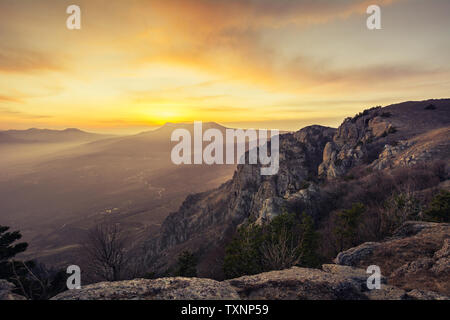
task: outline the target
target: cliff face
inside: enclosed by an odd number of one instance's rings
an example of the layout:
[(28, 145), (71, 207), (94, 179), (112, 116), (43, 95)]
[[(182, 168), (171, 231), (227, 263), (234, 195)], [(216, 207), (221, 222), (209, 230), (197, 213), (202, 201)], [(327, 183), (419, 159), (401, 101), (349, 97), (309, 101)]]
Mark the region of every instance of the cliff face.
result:
[(280, 136), (280, 168), (278, 174), (273, 176), (261, 176), (259, 165), (239, 165), (232, 179), (217, 189), (204, 193), (189, 196), (177, 212), (171, 214), (164, 222), (158, 236), (148, 241), (146, 251), (157, 261), (156, 270), (161, 271), (172, 264), (181, 251), (188, 250), (195, 252), (200, 256), (199, 272), (203, 276), (213, 276), (220, 271), (217, 261), (223, 253), (223, 245), (232, 235), (240, 224), (246, 221), (260, 223), (280, 213), (286, 208), (295, 208), (298, 212), (305, 211), (314, 216), (321, 205), (321, 184), (347, 174), (352, 168), (359, 167), (374, 170), (384, 170), (431, 160), (444, 160), (448, 165), (450, 157), (450, 100), (432, 100), (420, 102), (408, 102), (383, 108), (379, 107), (367, 110), (353, 118), (347, 118), (338, 129), (316, 126), (307, 127), (297, 132)]
[[(181, 251), (188, 249), (199, 253), (208, 260), (213, 260), (219, 249), (223, 244), (234, 232), (237, 226), (248, 219), (259, 222), (269, 219), (273, 216), (279, 214), (286, 206), (300, 198), (312, 199), (317, 191), (313, 184), (308, 187), (307, 180), (316, 178), (318, 167), (322, 160), (323, 148), (332, 138), (336, 130), (331, 128), (316, 126), (311, 126), (291, 134), (285, 134), (280, 137), (280, 163), (278, 175), (269, 176), (261, 176), (259, 165), (239, 165), (232, 179), (217, 189), (205, 193), (188, 196), (178, 211), (170, 215), (164, 222), (159, 236), (149, 242), (147, 251), (158, 258), (158, 264), (162, 265), (171, 264)], [(211, 266), (204, 267), (210, 270)]]

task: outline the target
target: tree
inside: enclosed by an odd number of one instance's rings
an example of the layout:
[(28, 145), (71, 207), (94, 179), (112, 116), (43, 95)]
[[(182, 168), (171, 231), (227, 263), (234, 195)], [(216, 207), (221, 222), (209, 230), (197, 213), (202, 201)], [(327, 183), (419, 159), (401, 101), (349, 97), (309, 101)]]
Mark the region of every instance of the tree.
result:
[(344, 210), (338, 213), (336, 219), (336, 226), (333, 232), (337, 239), (337, 245), (339, 251), (349, 248), (357, 244), (358, 228), (362, 215), (365, 211), (365, 208), (363, 204), (359, 203), (354, 203), (351, 209)]
[(298, 264), (300, 261), (300, 238), (301, 236), (300, 223), (295, 214), (284, 213), (274, 218), (268, 225), (263, 227), (263, 243), (260, 248), (260, 252), (262, 257), (262, 261), (265, 271), (272, 270), (283, 270)]
[(24, 261), (14, 260), (15, 256), (26, 251), (28, 244), (24, 242), (15, 243), (23, 237), (19, 231), (7, 232), (11, 228), (4, 226), (0, 226), (0, 279), (5, 279), (13, 283), (17, 289), (13, 291), (29, 299), (47, 299), (64, 290), (66, 281), (64, 272), (51, 270), (47, 269), (43, 264), (39, 264), (33, 261)]
[(196, 277), (197, 275), (197, 259), (192, 253), (188, 251), (183, 251), (178, 258), (176, 273), (175, 275), (181, 277)]
[(424, 214), (425, 218), (431, 221), (438, 222), (450, 222), (450, 191), (442, 190), (439, 194), (435, 196), (431, 202), (430, 207), (426, 210)]
[(233, 239), (227, 246), (225, 250), (225, 255), (223, 269), (226, 278), (234, 278), (243, 275), (249, 275), (259, 273), (263, 271), (262, 261), (260, 256), (259, 247), (263, 244), (262, 230), (261, 226), (250, 224), (240, 226)]
[(300, 265), (307, 267), (316, 267), (320, 265), (320, 258), (318, 254), (319, 244), (320, 239), (319, 234), (314, 227), (314, 222), (311, 216), (303, 212), (300, 227), (301, 231), (300, 252)]
[(308, 267), (317, 267), (320, 261), (319, 257), (317, 253), (319, 244), (319, 236), (314, 227), (313, 219), (305, 213), (300, 217), (293, 213), (284, 213), (275, 217), (269, 222), (262, 225), (247, 224), (239, 228), (235, 237), (226, 248), (226, 253), (224, 261), (224, 273), (227, 278), (231, 278), (274, 270), (280, 270), (289, 268), (296, 265), (300, 265)]
[(0, 226), (0, 278), (7, 279), (13, 275), (11, 267), (12, 259), (18, 254), (27, 250), (28, 244), (24, 242), (13, 244), (22, 238), (22, 236), (19, 231), (7, 232), (10, 228), (5, 226)]
[(420, 201), (416, 198), (414, 192), (408, 190), (404, 192), (399, 193), (395, 193), (391, 196), (385, 201), (381, 211), (380, 217), (381, 221), (381, 229), (379, 232), (382, 236), (391, 235), (394, 231), (396, 229), (407, 220), (417, 220), (421, 211), (421, 205)]
[(95, 227), (88, 232), (87, 244), (84, 246), (89, 259), (89, 268), (93, 273), (94, 275), (102, 280), (111, 281), (121, 280), (124, 276), (127, 261), (125, 251), (128, 244), (128, 237), (125, 235), (117, 224), (102, 224)]
[(19, 231), (9, 232), (8, 231), (10, 228), (6, 226), (0, 226), (0, 278), (5, 279), (12, 281), (14, 277), (15, 278), (19, 276), (23, 277), (26, 273), (21, 263), (12, 259), (16, 256), (16, 255), (25, 251), (29, 244), (25, 242), (15, 243), (23, 237)]

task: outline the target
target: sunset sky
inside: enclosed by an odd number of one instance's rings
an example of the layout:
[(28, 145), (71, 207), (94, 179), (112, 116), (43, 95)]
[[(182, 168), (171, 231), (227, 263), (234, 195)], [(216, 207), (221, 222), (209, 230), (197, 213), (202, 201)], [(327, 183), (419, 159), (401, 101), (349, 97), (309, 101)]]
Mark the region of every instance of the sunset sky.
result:
[[(311, 124), (338, 126), (343, 119), (369, 107), (404, 101), (450, 97), (450, 0), (201, 0), (0, 0), (0, 130), (36, 127), (58, 129), (74, 127), (92, 131), (133, 133), (160, 125), (165, 122), (214, 121), (233, 127), (254, 127), (293, 130)], [(366, 9), (373, 3), (382, 7), (382, 30), (369, 31), (366, 26)], [(82, 30), (66, 29), (66, 8), (72, 4), (80, 5), (82, 13)]]

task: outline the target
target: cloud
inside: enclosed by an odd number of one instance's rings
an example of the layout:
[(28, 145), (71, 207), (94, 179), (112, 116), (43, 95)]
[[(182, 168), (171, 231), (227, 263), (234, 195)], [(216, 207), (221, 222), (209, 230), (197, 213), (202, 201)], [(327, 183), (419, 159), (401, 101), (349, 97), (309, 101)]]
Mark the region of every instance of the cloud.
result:
[[(294, 0), (213, 0), (170, 0), (150, 2), (149, 9), (159, 12), (164, 16), (172, 17), (176, 19), (175, 23), (180, 26), (189, 27), (201, 25), (206, 32), (213, 30), (235, 27), (239, 28), (251, 26), (264, 26), (279, 27), (283, 25), (296, 24), (304, 25), (327, 22), (331, 20), (346, 18), (353, 14), (365, 14), (367, 7), (373, 4), (373, 0)], [(384, 6), (407, 0), (378, 0), (377, 5)]]
[[(390, 81), (395, 81), (403, 74), (409, 75), (407, 71), (394, 66), (370, 65), (362, 69), (340, 69), (328, 62), (299, 54), (295, 57), (286, 58), (283, 54), (284, 47), (277, 47), (265, 40), (268, 30), (278, 30), (286, 25), (293, 30), (313, 24), (322, 24), (338, 19), (345, 19), (355, 14), (366, 14), (366, 9), (374, 1), (358, 0), (300, 0), (296, 1), (286, 0), (217, 0), (213, 1), (203, 0), (170, 0), (158, 2), (150, 2), (148, 9), (159, 14), (162, 19), (150, 24), (147, 32), (138, 35), (134, 40), (133, 45), (139, 48), (136, 62), (137, 66), (158, 62), (174, 65), (182, 65), (210, 72), (232, 81), (243, 81), (256, 85), (262, 85), (271, 90), (290, 92), (305, 92), (340, 82), (345, 86), (360, 85), (362, 81), (372, 81), (382, 77), (386, 70)], [(376, 4), (386, 6), (399, 2), (405, 2), (410, 0), (381, 0)], [(426, 74), (427, 70), (422, 70), (412, 67), (409, 74)]]
[(0, 114), (11, 118), (27, 120), (37, 119), (52, 118), (52, 116), (46, 115), (41, 115), (26, 113), (24, 112), (11, 109), (2, 107), (0, 107)]
[(27, 49), (6, 49), (0, 47), (0, 72), (7, 73), (27, 73), (41, 71), (61, 71), (63, 68), (56, 57)]
[(0, 102), (7, 102), (22, 103), (23, 101), (22, 99), (15, 97), (10, 96), (0, 95)]

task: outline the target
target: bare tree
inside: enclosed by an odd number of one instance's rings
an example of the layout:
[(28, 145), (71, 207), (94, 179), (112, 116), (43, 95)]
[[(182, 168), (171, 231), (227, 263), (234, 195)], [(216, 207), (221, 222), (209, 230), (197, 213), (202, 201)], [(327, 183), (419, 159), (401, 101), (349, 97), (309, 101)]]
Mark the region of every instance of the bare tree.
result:
[(125, 275), (127, 262), (126, 251), (129, 242), (128, 238), (120, 228), (118, 224), (102, 224), (95, 227), (88, 232), (87, 242), (84, 246), (88, 256), (88, 264), (91, 272), (102, 280), (111, 281), (121, 280)]
[(289, 237), (286, 228), (283, 228), (282, 232), (274, 239), (268, 243), (263, 244), (261, 251), (262, 255), (263, 263), (269, 270), (281, 270), (289, 268), (296, 265), (300, 262), (301, 258), (300, 253), (300, 245), (293, 237)]

